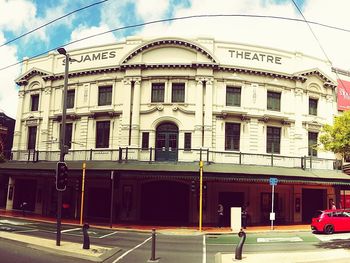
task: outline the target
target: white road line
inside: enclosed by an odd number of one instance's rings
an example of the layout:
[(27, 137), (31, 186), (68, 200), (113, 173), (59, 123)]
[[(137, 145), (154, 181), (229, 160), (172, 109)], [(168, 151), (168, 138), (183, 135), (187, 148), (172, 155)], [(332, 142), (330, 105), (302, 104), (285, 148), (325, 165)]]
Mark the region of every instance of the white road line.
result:
[(150, 240), (151, 240), (152, 236), (148, 238), (144, 241), (133, 248), (127, 251), (119, 257), (114, 261), (111, 263), (115, 263), (117, 262), (123, 258), (128, 254), (141, 246)]
[(61, 233), (72, 232), (73, 231), (80, 230), (83, 228), (76, 228), (72, 229), (62, 230)]
[(206, 263), (206, 237), (207, 236), (203, 235), (203, 256), (202, 263)]
[(14, 233), (22, 233), (31, 232), (35, 232), (40, 231), (36, 229), (32, 229), (30, 230), (24, 230), (14, 231)]
[(98, 237), (101, 238), (99, 239), (104, 238), (108, 236), (114, 235), (115, 234), (119, 232), (117, 231), (111, 233)]

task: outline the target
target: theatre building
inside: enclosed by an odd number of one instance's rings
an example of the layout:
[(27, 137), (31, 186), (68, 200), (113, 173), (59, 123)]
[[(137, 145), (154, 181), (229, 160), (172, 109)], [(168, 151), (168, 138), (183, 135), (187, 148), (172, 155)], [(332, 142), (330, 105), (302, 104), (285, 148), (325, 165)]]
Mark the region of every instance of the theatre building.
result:
[[(350, 177), (342, 171), (342, 162), (329, 152), (322, 151), (319, 146), (319, 137), (323, 124), (332, 124), (337, 112), (337, 78), (326, 61), (299, 53), (220, 41), (208, 38), (188, 39), (173, 38), (147, 39), (133, 37), (119, 43), (70, 51), (69, 74), (67, 98), (66, 144), (70, 151), (64, 156), (69, 169), (68, 189), (63, 193), (64, 217), (79, 218), (81, 209), (82, 183), (84, 173), (84, 220), (142, 223), (146, 224), (193, 225), (198, 224), (199, 212), (199, 162), (203, 160), (203, 225), (217, 225), (217, 204), (224, 204), (225, 223), (229, 225), (229, 209), (249, 204), (249, 225), (268, 224), (272, 205), (270, 178), (277, 178), (274, 200), (275, 224), (308, 223), (315, 210), (328, 208), (333, 200), (340, 206), (340, 195), (350, 184)], [(0, 176), (8, 178), (7, 210), (19, 209), (22, 202), (28, 203), (28, 208), (32, 213), (56, 217), (57, 195), (55, 184), (55, 170), (59, 155), (60, 130), (62, 117), (62, 97), (64, 85), (65, 56), (52, 52), (44, 56), (24, 61), (22, 73), (15, 81), (19, 86), (19, 99), (11, 161), (0, 164)]]

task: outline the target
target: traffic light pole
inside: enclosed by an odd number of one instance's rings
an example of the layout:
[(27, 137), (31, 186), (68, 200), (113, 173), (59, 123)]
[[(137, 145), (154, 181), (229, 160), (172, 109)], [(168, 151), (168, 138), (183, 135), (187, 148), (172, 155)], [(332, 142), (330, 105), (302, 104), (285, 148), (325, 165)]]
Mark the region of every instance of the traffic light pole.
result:
[[(60, 147), (60, 162), (64, 162), (64, 157), (66, 153), (65, 142), (66, 119), (66, 112), (67, 90), (68, 82), (69, 60), (69, 56), (63, 48), (61, 48), (57, 50), (61, 54), (65, 55), (65, 65), (64, 86), (62, 100), (62, 122), (61, 126)], [(62, 205), (62, 191), (57, 191), (58, 196), (57, 203), (57, 220), (56, 241), (56, 246), (60, 246), (61, 236), (61, 227)]]

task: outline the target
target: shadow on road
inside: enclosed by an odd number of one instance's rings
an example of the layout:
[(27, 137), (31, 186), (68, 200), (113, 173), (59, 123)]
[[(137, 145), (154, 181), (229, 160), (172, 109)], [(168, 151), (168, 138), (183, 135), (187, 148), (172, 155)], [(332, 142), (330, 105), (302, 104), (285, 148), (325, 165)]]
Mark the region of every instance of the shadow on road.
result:
[(318, 243), (316, 246), (316, 247), (320, 248), (337, 249), (350, 249), (350, 239), (334, 239), (331, 241), (327, 241)]

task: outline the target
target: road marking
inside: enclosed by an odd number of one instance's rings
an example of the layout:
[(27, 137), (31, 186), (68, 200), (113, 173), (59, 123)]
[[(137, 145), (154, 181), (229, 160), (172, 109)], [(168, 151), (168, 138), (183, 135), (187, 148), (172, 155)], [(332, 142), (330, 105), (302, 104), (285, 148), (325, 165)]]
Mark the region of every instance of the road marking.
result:
[(5, 219), (1, 219), (3, 220), (0, 220), (0, 223), (15, 225), (30, 225), (33, 223), (23, 222), (13, 221)]
[(348, 239), (350, 238), (350, 234), (348, 233), (339, 233), (341, 234), (325, 235), (315, 235), (315, 237), (319, 239), (321, 241), (330, 241), (338, 239), (344, 240), (342, 239)]
[(30, 230), (25, 230), (13, 231), (16, 233), (22, 233), (31, 232), (35, 232), (40, 231), (36, 229), (32, 229)]
[(203, 256), (202, 263), (206, 263), (206, 237), (207, 236), (203, 235)]
[(110, 233), (99, 237), (100, 239), (104, 238), (108, 236), (114, 235), (115, 234), (119, 232), (117, 231)]
[(152, 237), (152, 236), (148, 238), (144, 241), (133, 248), (127, 251), (119, 257), (114, 261), (111, 263), (115, 263), (117, 262), (123, 258), (128, 254), (141, 246), (146, 243), (153, 238)]
[(287, 237), (283, 238), (257, 238), (257, 242), (259, 243), (276, 242), (302, 242), (303, 240), (299, 237)]
[(65, 233), (74, 231), (79, 230), (81, 230), (81, 228), (76, 228), (72, 229), (62, 230), (61, 233)]

